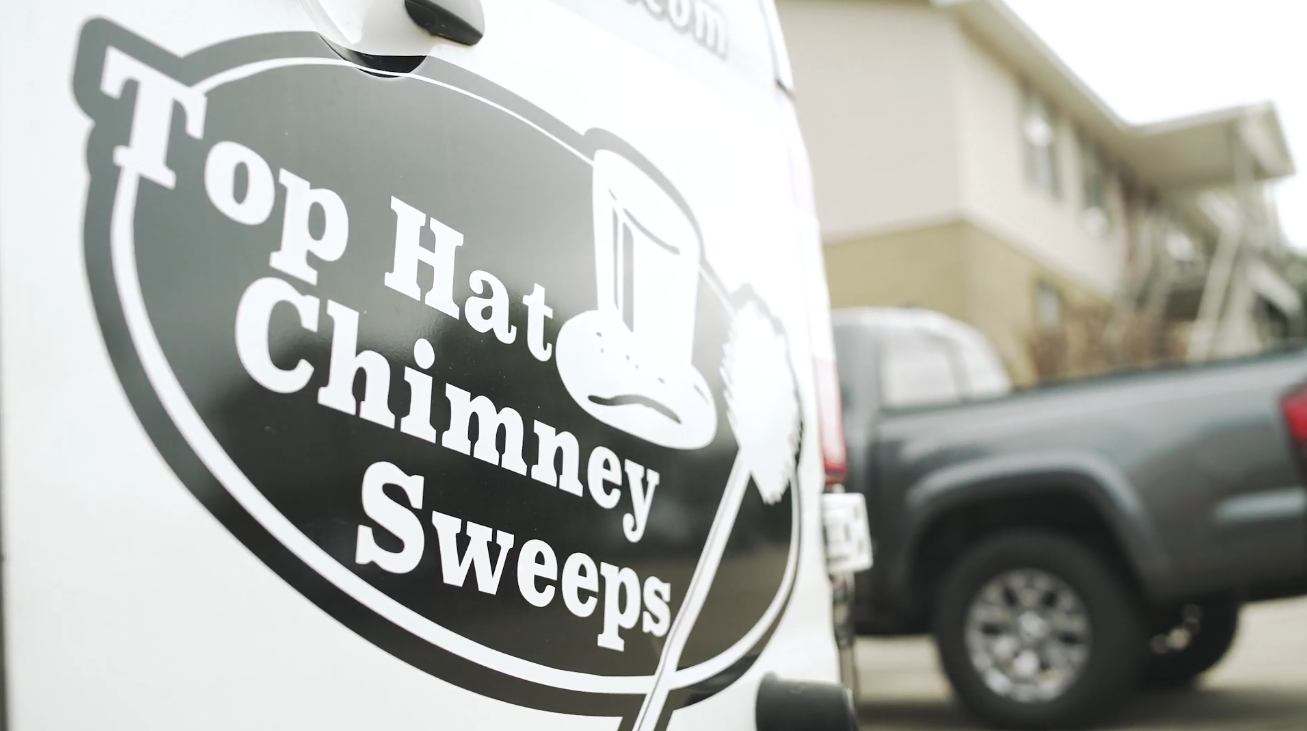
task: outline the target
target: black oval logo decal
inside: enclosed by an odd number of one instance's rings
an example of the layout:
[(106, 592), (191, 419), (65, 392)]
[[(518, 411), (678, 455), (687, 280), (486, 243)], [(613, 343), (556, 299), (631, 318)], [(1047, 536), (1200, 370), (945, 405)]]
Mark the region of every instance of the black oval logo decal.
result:
[(341, 59), (316, 34), (292, 33), (238, 39), (179, 58), (103, 20), (85, 27), (75, 79), (76, 98), (93, 122), (84, 255), (102, 330), (122, 383), (151, 438), (187, 488), (242, 542), (300, 592), (359, 634), (418, 668), (476, 692), (536, 708), (626, 718), (626, 727), (661, 728), (673, 709), (711, 695), (740, 675), (764, 645), (790, 594), (799, 542), (795, 471), (803, 423), (785, 333), (749, 290), (728, 292), (706, 264), (695, 212), (650, 161), (610, 132), (573, 130), (524, 100), (456, 67), (430, 58), (408, 76), (366, 71)]

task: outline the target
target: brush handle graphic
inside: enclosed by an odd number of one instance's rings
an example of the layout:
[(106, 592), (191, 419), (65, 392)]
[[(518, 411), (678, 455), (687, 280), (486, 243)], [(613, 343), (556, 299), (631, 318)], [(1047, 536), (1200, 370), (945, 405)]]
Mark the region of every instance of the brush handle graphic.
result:
[(718, 569), (750, 480), (750, 472), (741, 455), (736, 457), (727, 481), (726, 488), (709, 532), (706, 544), (689, 583), (681, 608), (671, 626), (654, 677), (653, 684), (643, 703), (632, 731), (654, 731), (662, 718), (675, 673), (686, 644), (696, 624)]

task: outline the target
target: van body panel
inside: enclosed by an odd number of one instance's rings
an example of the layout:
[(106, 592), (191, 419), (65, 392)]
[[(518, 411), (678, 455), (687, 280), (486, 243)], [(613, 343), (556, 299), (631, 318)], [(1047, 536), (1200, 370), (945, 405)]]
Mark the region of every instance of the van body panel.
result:
[[(338, 728), (438, 725), (460, 728), (752, 728), (755, 692), (763, 676), (839, 682), (819, 510), (824, 477), (817, 439), (805, 261), (787, 137), (788, 96), (775, 85), (763, 12), (750, 3), (672, 3), (676, 16), (618, 3), (619, 20), (548, 0), (487, 0), (485, 38), (471, 48), (415, 33), (398, 1), (308, 0), (187, 5), (145, 0), (102, 6), (78, 0), (52, 7), (10, 3), (0, 10), (0, 485), (7, 717), (10, 728)], [(693, 23), (711, 8), (724, 42)]]

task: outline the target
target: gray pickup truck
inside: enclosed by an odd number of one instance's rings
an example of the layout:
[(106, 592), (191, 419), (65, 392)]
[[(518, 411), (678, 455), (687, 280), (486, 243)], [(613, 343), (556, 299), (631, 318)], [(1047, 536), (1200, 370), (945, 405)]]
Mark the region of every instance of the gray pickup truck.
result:
[(848, 489), (866, 494), (876, 565), (856, 577), (855, 622), (860, 635), (933, 634), (942, 665), (962, 704), (989, 723), (1008, 728), (1044, 728), (1091, 724), (1119, 706), (1140, 682), (1183, 686), (1217, 663), (1232, 644), (1243, 603), (1307, 593), (1307, 494), (1300, 463), (1307, 434), (1307, 350), (1294, 349), (1226, 362), (1131, 373), (1012, 392), (997, 356), (977, 331), (941, 315), (915, 310), (859, 309), (835, 313), (834, 324), (849, 451)]

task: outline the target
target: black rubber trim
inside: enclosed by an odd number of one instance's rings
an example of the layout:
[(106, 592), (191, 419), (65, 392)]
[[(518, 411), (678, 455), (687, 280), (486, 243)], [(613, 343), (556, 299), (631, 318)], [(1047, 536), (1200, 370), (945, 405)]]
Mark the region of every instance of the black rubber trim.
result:
[(417, 25), (434, 35), (469, 46), (477, 44), (485, 34), (484, 14), (480, 0), (405, 0), (405, 7), (409, 15)]

